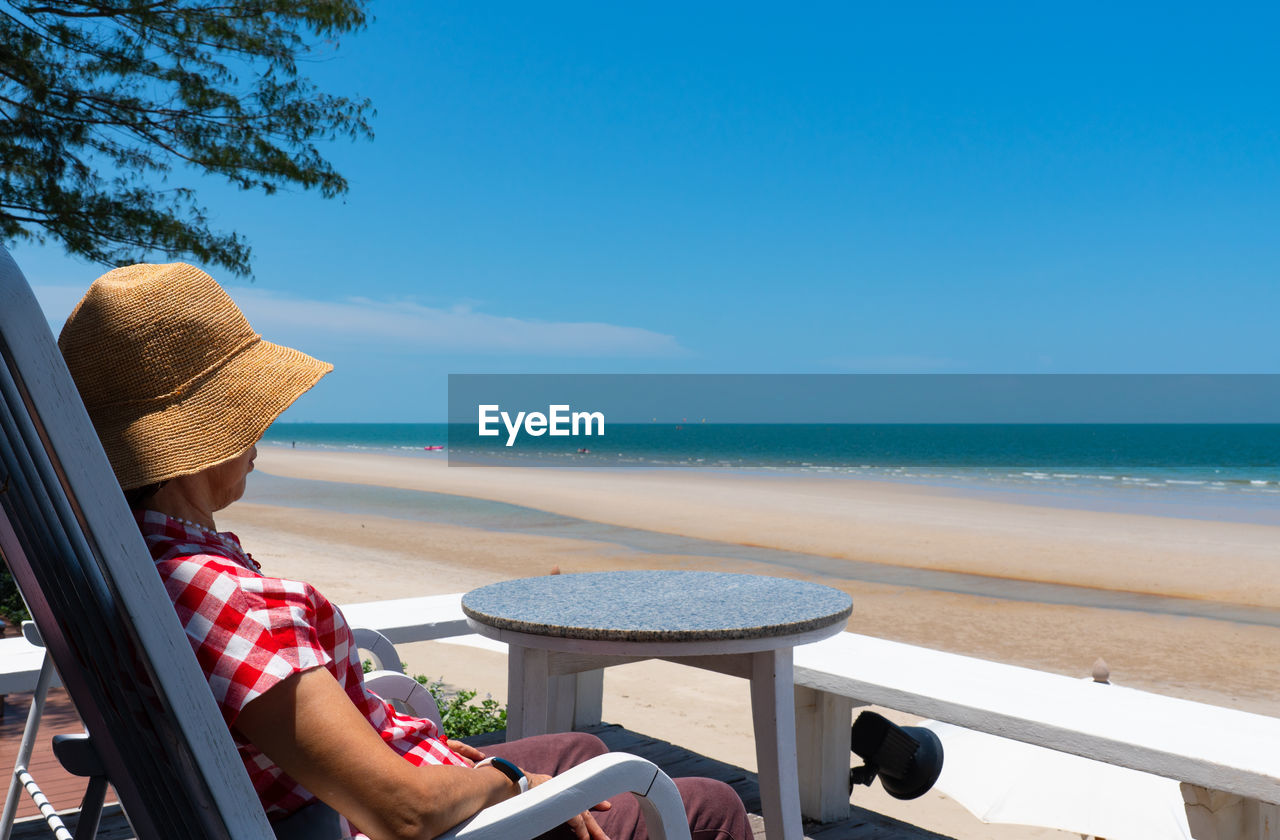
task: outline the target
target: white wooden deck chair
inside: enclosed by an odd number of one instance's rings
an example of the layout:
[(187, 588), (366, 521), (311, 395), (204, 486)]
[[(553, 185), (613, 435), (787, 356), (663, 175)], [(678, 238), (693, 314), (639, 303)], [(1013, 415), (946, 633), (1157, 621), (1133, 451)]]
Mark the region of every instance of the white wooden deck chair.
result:
[[(140, 840), (270, 840), (276, 836), (261, 809), (229, 734), (129, 512), (39, 306), (10, 254), (0, 245), (0, 553), (10, 567), (60, 675), (85, 724), (92, 747)], [(680, 797), (672, 781), (651, 763), (634, 756), (615, 754), (596, 758), (523, 795), (486, 810), (451, 830), (445, 837), (486, 839), (534, 837), (595, 803), (628, 790), (637, 793), (652, 837), (689, 839)], [(296, 827), (290, 838), (336, 840), (336, 820), (317, 819)]]

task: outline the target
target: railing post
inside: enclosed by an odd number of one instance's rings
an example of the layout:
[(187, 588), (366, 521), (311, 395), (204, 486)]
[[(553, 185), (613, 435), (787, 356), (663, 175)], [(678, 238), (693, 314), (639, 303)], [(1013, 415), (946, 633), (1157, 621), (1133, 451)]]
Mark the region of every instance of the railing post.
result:
[(850, 765), (850, 731), (854, 701), (843, 696), (799, 685), (795, 687), (796, 740), (801, 811), (806, 818), (823, 822), (846, 819), (850, 813), (849, 771)]
[(1181, 788), (1192, 837), (1196, 840), (1280, 840), (1280, 805), (1248, 798), (1183, 782)]

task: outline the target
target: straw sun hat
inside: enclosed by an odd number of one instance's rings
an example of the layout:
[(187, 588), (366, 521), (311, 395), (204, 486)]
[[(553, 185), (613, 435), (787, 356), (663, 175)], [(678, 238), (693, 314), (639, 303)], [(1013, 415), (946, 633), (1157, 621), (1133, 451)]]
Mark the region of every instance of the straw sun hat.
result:
[(237, 456), (254, 444), (277, 416), (333, 367), (292, 349), (262, 340), (222, 288), (207, 273), (184, 263), (160, 265), (142, 264), (114, 269), (95, 281), (68, 319), (57, 341), (122, 489), (127, 490), (194, 473)]

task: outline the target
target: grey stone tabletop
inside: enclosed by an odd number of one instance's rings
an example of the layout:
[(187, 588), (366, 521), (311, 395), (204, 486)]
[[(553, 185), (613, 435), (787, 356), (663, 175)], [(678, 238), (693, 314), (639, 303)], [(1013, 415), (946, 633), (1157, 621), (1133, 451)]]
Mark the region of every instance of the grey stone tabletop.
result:
[(544, 576), (505, 581), (478, 588), (462, 596), (462, 609), (468, 617), (494, 628), (538, 635), (599, 641), (702, 641), (769, 638), (806, 632), (844, 621), (851, 614), (852, 604), (848, 594), (829, 587), (789, 579), (752, 575), (688, 571), (623, 571)]

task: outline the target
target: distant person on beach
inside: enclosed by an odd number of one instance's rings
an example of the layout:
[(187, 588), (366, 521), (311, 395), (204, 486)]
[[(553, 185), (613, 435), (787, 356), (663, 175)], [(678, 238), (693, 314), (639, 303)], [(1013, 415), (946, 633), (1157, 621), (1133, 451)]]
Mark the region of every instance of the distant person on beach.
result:
[[(444, 737), (432, 722), (403, 715), (365, 688), (358, 651), (341, 611), (307, 583), (269, 577), (230, 532), (218, 532), (212, 515), (242, 497), (260, 437), (275, 418), (332, 369), (331, 365), (260, 338), (219, 285), (200, 269), (179, 263), (122, 267), (99, 277), (71, 314), (58, 341), (68, 365), (268, 817), (279, 821), (320, 798), (348, 820), (357, 838), (431, 838), (490, 805), (508, 799), (607, 749), (597, 738), (580, 732), (539, 736), (490, 747), (486, 752)], [(695, 840), (747, 840), (752, 834), (741, 802), (729, 786), (707, 779), (677, 779)], [(548, 836), (588, 840), (645, 838), (636, 800), (628, 794), (578, 816)]]

